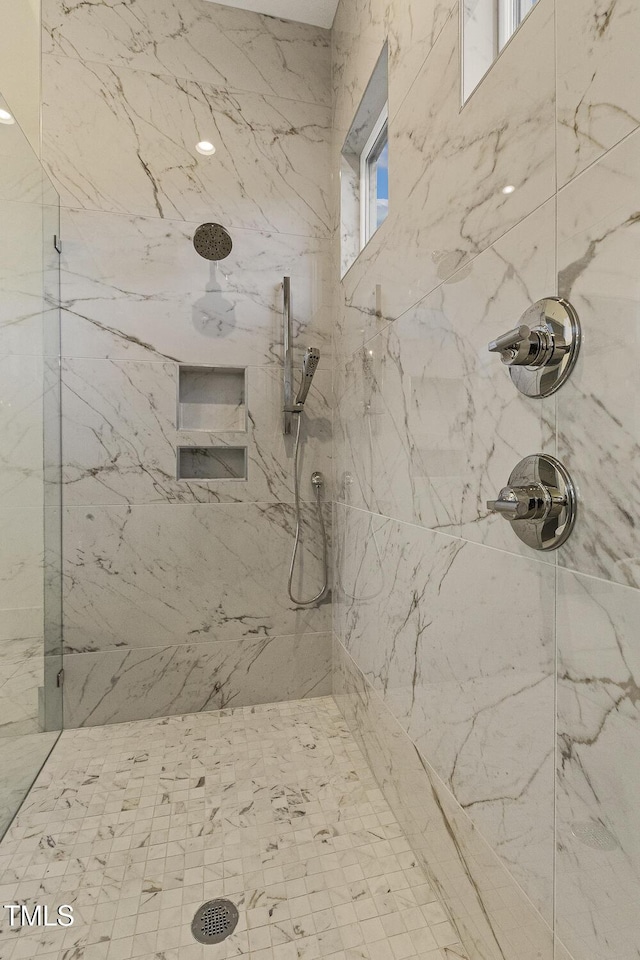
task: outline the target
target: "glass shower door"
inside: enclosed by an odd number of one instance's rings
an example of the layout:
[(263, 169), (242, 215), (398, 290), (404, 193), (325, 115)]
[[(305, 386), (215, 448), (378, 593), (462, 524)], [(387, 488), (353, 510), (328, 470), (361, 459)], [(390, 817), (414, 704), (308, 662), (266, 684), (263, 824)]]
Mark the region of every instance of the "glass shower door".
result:
[(12, 819), (57, 738), (62, 722), (60, 599), (60, 511), (59, 264), (53, 236), (58, 233), (59, 201), (32, 148), (11, 114), (11, 106), (0, 99), (0, 107), (10, 118), (0, 124), (0, 831), (0, 836)]

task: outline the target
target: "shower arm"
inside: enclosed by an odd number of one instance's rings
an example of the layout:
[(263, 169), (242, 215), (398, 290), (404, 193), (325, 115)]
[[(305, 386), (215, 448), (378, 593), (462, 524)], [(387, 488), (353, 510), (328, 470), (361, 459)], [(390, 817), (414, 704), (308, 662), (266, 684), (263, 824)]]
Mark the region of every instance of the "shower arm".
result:
[(291, 410), (293, 403), (293, 363), (292, 340), (292, 316), (291, 293), (291, 278), (286, 275), (283, 279), (283, 349), (284, 358), (283, 373), (284, 395), (284, 434), (289, 436), (292, 432), (292, 414)]

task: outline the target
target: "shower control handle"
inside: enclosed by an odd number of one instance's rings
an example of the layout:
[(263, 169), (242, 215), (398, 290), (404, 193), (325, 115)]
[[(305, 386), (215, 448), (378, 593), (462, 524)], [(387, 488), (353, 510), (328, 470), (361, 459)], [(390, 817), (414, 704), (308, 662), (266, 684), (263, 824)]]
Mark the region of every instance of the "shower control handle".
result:
[(565, 383), (575, 364), (579, 349), (581, 336), (579, 319), (572, 305), (566, 300), (554, 296), (537, 301), (524, 312), (518, 326), (488, 343), (488, 351), (500, 354), (502, 362), (509, 370), (510, 377), (519, 391), (528, 397), (537, 398), (549, 396)]
[(508, 366), (518, 366), (539, 367), (554, 363), (563, 356), (566, 348), (564, 341), (560, 340), (543, 328), (533, 329), (523, 324), (489, 343), (488, 348), (489, 352), (501, 353), (502, 362)]
[(541, 454), (527, 457), (516, 466), (509, 477), (508, 485), (502, 488), (497, 499), (487, 502), (487, 508), (508, 520), (517, 536), (531, 548), (541, 550), (555, 549), (567, 540), (574, 525), (576, 512), (576, 497), (573, 482), (563, 465), (553, 457)]
[(488, 509), (501, 514), (508, 520), (544, 520), (553, 515), (557, 516), (566, 504), (566, 499), (557, 488), (547, 487), (540, 483), (535, 483), (523, 486), (509, 486), (502, 489), (497, 500), (487, 502)]
[[(501, 353), (503, 362), (508, 363), (516, 362), (514, 356), (524, 344), (528, 342), (531, 334), (530, 328), (524, 325), (520, 326), (509, 331), (488, 344), (488, 348), (489, 352)], [(528, 348), (526, 351), (528, 355)]]

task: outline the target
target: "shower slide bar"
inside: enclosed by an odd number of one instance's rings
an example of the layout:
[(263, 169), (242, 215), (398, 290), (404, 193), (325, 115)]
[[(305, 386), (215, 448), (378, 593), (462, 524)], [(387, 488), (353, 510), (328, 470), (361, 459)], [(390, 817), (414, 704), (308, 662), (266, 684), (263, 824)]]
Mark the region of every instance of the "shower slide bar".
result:
[(284, 434), (289, 436), (292, 432), (292, 414), (290, 410), (293, 400), (293, 355), (292, 342), (293, 336), (292, 323), (291, 278), (286, 275), (283, 279), (283, 337), (284, 359), (283, 372), (284, 394)]

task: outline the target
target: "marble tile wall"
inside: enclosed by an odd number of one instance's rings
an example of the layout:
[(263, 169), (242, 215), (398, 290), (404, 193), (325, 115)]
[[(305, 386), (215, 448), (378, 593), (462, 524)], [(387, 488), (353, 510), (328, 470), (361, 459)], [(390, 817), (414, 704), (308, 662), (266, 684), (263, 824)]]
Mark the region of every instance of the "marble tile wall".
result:
[[(638, 381), (640, 290), (638, 275), (640, 180), (640, 134), (634, 116), (640, 119), (640, 79), (635, 68), (626, 73), (631, 38), (640, 35), (640, 13), (632, 3), (610, 5), (597, 30), (584, 19), (584, 30), (589, 29), (588, 67), (573, 53), (575, 70), (568, 91), (575, 102), (580, 83), (584, 89), (584, 105), (576, 109), (572, 138), (561, 128), (558, 163), (562, 179), (582, 169), (558, 194), (558, 251), (559, 291), (577, 306), (586, 334), (575, 376), (558, 398), (558, 448), (560, 457), (578, 465), (582, 516), (575, 535), (559, 555), (558, 593), (557, 920), (559, 937), (579, 960), (628, 960), (640, 951), (636, 905), (640, 873), (640, 817), (636, 800), (640, 769), (636, 747), (640, 725), (637, 691), (640, 680), (638, 624), (640, 612), (640, 541), (638, 537), (639, 392)], [(570, 156), (572, 166), (562, 166)]]
[[(311, 501), (310, 470), (319, 469), (331, 480), (329, 249), (330, 51), (329, 32), (199, 0), (140, 0), (89, 4), (44, 0), (43, 156), (62, 196), (63, 412), (66, 699), (67, 726), (97, 723), (324, 694), (330, 690), (329, 601), (307, 611), (287, 600), (287, 572), (294, 530), (292, 444), (281, 431), (282, 276), (292, 276), (296, 363), (309, 342), (321, 349), (322, 360), (310, 394), (302, 468), (302, 498)], [(247, 432), (178, 431), (176, 424), (179, 363), (246, 368)], [(247, 481), (186, 482), (176, 479), (176, 445), (247, 447)], [(220, 221), (232, 234), (233, 254), (217, 264), (199, 258), (190, 242), (199, 223)], [(297, 586), (307, 593), (322, 574), (318, 520), (310, 503), (303, 511), (305, 543)], [(194, 145), (205, 138), (217, 146), (214, 157), (198, 155)]]
[[(383, 43), (389, 41), (390, 187), (388, 218), (340, 282), (337, 242), (332, 255), (338, 295), (334, 340), (335, 519), (334, 684), (342, 708), (413, 842), (432, 868), (470, 958), (574, 957), (578, 960), (631, 960), (640, 950), (636, 907), (638, 886), (637, 743), (637, 606), (640, 581), (638, 526), (638, 211), (640, 207), (640, 79), (633, 54), (640, 34), (640, 13), (633, 2), (541, 0), (466, 104), (460, 107), (459, 3), (396, 3), (391, 0), (341, 0), (333, 30), (334, 170), (339, 170), (339, 150)], [(521, 398), (486, 343), (515, 324), (528, 304), (547, 295), (567, 296), (578, 310), (585, 338), (575, 374), (559, 394), (542, 402)], [(580, 515), (573, 538), (554, 555), (533, 554), (487, 506), (523, 455), (539, 451), (557, 455), (575, 475)], [(528, 947), (505, 934), (506, 904), (515, 904)], [(459, 889), (476, 922), (471, 926), (454, 898)], [(451, 848), (430, 841), (439, 829)]]
[[(501, 960), (516, 955), (521, 960), (533, 960), (552, 955), (552, 932), (520, 890), (472, 821), (364, 677), (340, 642), (336, 639), (334, 647), (334, 696), (400, 823), (418, 860), (443, 904), (462, 946), (461, 957)], [(459, 954), (453, 951), (450, 960), (456, 960)]]

